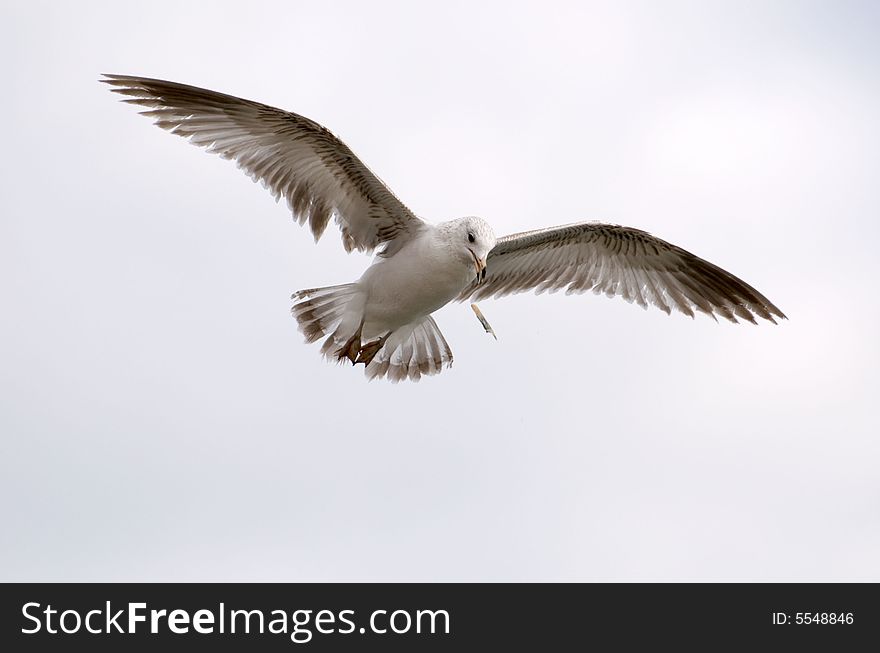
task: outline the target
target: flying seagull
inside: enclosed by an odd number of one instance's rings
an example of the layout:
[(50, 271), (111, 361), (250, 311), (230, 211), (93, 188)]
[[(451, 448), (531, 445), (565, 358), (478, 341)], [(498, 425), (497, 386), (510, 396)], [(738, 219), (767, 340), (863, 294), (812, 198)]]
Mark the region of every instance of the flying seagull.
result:
[(103, 75), (113, 91), (128, 97), (122, 101), (147, 108), (141, 113), (154, 119), (158, 126), (237, 163), (254, 181), (260, 180), (277, 200), (283, 197), (297, 222), (308, 225), (317, 242), (332, 218), (341, 230), (344, 249), (378, 254), (359, 280), (352, 283), (295, 292), (292, 313), (309, 344), (325, 338), (320, 352), (328, 359), (364, 365), (368, 379), (387, 377), (393, 382), (439, 373), (453, 361), (452, 352), (431, 314), (451, 301), (477, 300), (533, 290), (539, 292), (566, 289), (566, 294), (589, 292), (622, 297), (645, 308), (651, 304), (670, 314), (673, 308), (693, 318), (695, 311), (737, 322), (737, 317), (756, 324), (755, 315), (773, 323), (784, 314), (753, 287), (723, 269), (642, 230), (590, 221), (497, 237), (486, 220), (471, 216), (432, 225), (416, 216), (328, 129), (305, 117), (253, 101), (174, 82), (123, 75)]

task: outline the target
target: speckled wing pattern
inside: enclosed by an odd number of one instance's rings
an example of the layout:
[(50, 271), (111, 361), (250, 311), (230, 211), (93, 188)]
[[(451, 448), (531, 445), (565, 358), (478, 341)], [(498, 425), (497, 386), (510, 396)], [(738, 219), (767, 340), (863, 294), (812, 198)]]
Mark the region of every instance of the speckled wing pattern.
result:
[(645, 308), (652, 304), (669, 314), (673, 308), (693, 318), (695, 309), (712, 317), (719, 316), (736, 323), (739, 318), (755, 324), (757, 316), (775, 323), (774, 317), (785, 319), (785, 315), (764, 296), (739, 278), (683, 249), (637, 229), (609, 224), (586, 222), (514, 234), (499, 239), (487, 258), (487, 273), (485, 279), (466, 288), (457, 299), (474, 301), (534, 290), (538, 293), (565, 289), (567, 294), (589, 292), (610, 296), (620, 296)]
[(278, 201), (282, 196), (299, 224), (308, 224), (316, 240), (320, 238), (332, 216), (341, 229), (345, 250), (369, 251), (381, 246), (385, 254), (391, 253), (424, 225), (352, 152), (346, 145), (321, 125), (300, 115), (255, 102), (183, 84), (147, 78), (106, 74), (102, 81), (113, 86), (113, 91), (126, 96), (125, 102), (146, 107), (142, 114), (155, 119), (156, 125), (237, 163), (255, 181), (260, 180)]

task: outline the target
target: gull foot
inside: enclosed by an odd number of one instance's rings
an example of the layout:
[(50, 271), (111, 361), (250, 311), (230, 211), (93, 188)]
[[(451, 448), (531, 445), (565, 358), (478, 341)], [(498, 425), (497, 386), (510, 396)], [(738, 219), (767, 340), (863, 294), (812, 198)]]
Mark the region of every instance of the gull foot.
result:
[(361, 329), (357, 329), (359, 330), (350, 338), (336, 352), (337, 360), (341, 361), (345, 357), (354, 365), (358, 360), (359, 353), (362, 349), (361, 342)]
[(389, 332), (383, 336), (362, 346), (354, 362), (355, 364), (360, 363), (367, 365), (372, 361), (377, 352), (381, 349), (391, 332)]

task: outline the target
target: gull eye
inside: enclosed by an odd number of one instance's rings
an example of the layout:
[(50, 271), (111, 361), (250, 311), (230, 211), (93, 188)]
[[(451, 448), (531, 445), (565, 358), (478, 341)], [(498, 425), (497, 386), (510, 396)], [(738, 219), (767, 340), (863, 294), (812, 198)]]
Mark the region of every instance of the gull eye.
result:
[(470, 243), (474, 243), (475, 241), (475, 237), (473, 233), (472, 232), (468, 232), (468, 239)]

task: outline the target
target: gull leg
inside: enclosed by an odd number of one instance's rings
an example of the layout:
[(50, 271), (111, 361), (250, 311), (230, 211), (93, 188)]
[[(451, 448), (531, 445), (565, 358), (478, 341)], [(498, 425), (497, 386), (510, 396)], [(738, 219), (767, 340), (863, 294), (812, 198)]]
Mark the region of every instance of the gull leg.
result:
[(337, 360), (341, 361), (343, 358), (347, 358), (354, 365), (358, 360), (358, 356), (362, 346), (361, 343), (361, 337), (364, 320), (362, 319), (358, 328), (354, 335), (345, 342), (336, 352)]
[(360, 363), (367, 365), (372, 361), (374, 357), (386, 342), (387, 338), (391, 335), (392, 331), (390, 331), (383, 336), (362, 346), (358, 353), (357, 358), (354, 362), (355, 364)]

